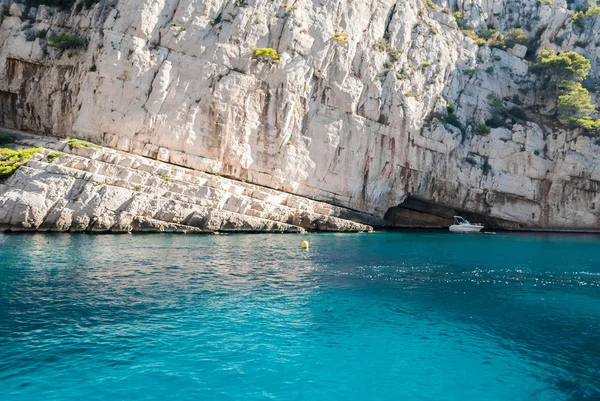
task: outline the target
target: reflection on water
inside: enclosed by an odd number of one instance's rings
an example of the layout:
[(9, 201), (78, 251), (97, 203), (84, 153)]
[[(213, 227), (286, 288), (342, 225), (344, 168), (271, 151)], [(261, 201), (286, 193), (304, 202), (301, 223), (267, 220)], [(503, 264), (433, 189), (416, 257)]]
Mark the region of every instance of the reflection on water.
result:
[[(600, 301), (600, 254), (597, 236), (500, 234), (494, 236), (399, 232), (355, 235), (220, 235), (198, 236), (152, 235), (97, 236), (56, 234), (0, 235), (0, 400), (141, 399), (261, 399), (378, 400), (401, 399), (438, 400), (600, 400)], [(300, 249), (301, 240), (311, 242), (310, 252)]]

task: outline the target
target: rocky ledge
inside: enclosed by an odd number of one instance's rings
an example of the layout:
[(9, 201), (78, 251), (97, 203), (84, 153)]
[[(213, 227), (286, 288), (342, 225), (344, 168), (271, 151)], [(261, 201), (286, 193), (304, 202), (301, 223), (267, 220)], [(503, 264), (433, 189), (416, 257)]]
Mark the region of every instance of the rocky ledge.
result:
[[(71, 149), (65, 140), (20, 134), (15, 144), (20, 147), (42, 147), (45, 152), (34, 154), (31, 160), (0, 184), (0, 231), (107, 232), (112, 233), (135, 232), (171, 232), (194, 233), (229, 232), (265, 232), (302, 233), (306, 231), (353, 232), (370, 232), (372, 227), (340, 217), (353, 217), (366, 222), (373, 217), (302, 197), (129, 154), (110, 149), (80, 146)], [(59, 157), (55, 151), (65, 152)]]

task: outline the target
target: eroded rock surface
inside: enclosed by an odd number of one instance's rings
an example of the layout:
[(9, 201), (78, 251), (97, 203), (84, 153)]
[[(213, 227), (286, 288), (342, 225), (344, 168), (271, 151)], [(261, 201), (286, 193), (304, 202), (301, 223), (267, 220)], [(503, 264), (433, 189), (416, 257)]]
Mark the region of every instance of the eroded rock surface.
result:
[[(65, 12), (43, 6), (27, 10), (8, 0), (0, 2), (11, 10), (1, 18), (0, 43), (0, 124), (39, 133), (79, 137), (108, 147), (294, 194), (382, 219), (388, 210), (413, 197), (456, 210), (490, 216), (518, 228), (598, 230), (600, 149), (594, 138), (558, 127), (536, 101), (536, 77), (527, 72), (536, 47), (562, 51), (574, 49), (591, 60), (592, 66), (586, 85), (596, 100), (600, 71), (600, 16), (588, 18), (584, 27), (574, 27), (565, 0), (451, 1), (391, 0), (299, 0), (287, 3), (258, 0), (103, 0)], [(488, 26), (504, 31), (521, 26), (532, 40), (527, 50), (519, 45), (507, 50), (480, 47), (460, 30), (451, 13), (462, 12), (462, 23), (477, 29)], [(487, 136), (476, 135), (475, 127), (489, 117), (489, 96), (504, 99), (507, 106), (526, 109), (529, 121), (494, 130)], [(66, 31), (84, 38), (85, 48), (65, 51), (47, 46), (48, 36)], [(274, 47), (281, 56), (280, 64), (251, 60), (254, 47)], [(454, 105), (463, 130), (440, 122), (448, 104)], [(348, 43), (333, 39), (338, 32), (347, 33)], [(25, 171), (18, 174), (25, 184)]]
[[(370, 226), (339, 218), (335, 216), (357, 213), (297, 196), (180, 167), (108, 149), (82, 148), (70, 149), (65, 143), (47, 138), (30, 137), (19, 140), (19, 144), (25, 146), (37, 146), (69, 152), (49, 162), (50, 151), (35, 155), (27, 165), (18, 169), (15, 174), (0, 185), (0, 229), (18, 231), (123, 232), (140, 231), (163, 232), (268, 232), (301, 233), (306, 231), (361, 232), (373, 230)], [(363, 215), (362, 220), (374, 219)]]

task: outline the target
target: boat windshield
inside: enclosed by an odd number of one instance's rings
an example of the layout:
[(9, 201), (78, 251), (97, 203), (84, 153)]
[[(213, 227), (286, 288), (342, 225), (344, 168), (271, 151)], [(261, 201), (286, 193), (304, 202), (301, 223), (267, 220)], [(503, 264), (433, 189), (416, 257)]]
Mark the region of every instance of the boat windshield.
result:
[(454, 216), (455, 223), (459, 225), (469, 225), (470, 223), (466, 220), (460, 216)]

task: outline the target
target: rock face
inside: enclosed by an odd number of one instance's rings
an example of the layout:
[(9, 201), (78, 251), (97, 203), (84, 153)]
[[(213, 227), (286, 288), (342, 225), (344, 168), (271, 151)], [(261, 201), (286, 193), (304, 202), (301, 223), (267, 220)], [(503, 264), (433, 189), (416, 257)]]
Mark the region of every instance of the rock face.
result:
[[(585, 86), (597, 89), (600, 76), (600, 16), (587, 17), (585, 27), (575, 27), (564, 0), (539, 3), (535, 0), (463, 1), (380, 0), (371, 3), (358, 0), (298, 0), (290, 4), (263, 0), (122, 0), (78, 1), (69, 12), (43, 6), (29, 9), (11, 0), (0, 1), (10, 11), (2, 14), (0, 37), (0, 125), (51, 135), (79, 137), (112, 148), (338, 206), (330, 216), (344, 217), (344, 212), (357, 211), (350, 218), (369, 223), (405, 226), (444, 225), (453, 212), (485, 217), (497, 227), (518, 228), (598, 230), (600, 151), (594, 138), (557, 127), (538, 104), (535, 76), (528, 73), (528, 51), (536, 47), (562, 51), (574, 48), (591, 60), (592, 68)], [(476, 28), (490, 26), (505, 32), (521, 25), (531, 39), (529, 50), (518, 45), (507, 51), (480, 46), (458, 29), (456, 19), (443, 8), (462, 13), (462, 23)], [(477, 135), (476, 126), (490, 116), (489, 98), (504, 99), (507, 106), (527, 109), (528, 121), (492, 130), (488, 136)], [(48, 38), (65, 31), (83, 39), (83, 48), (62, 50), (48, 45)], [(254, 48), (268, 48), (278, 51), (281, 63), (253, 59)], [(34, 164), (14, 178), (10, 185), (24, 184), (46, 166)], [(442, 122), (447, 103), (454, 105), (463, 130)]]
[(52, 152), (37, 154), (4, 183), (0, 185), (0, 229), (18, 231), (125, 232), (137, 231), (202, 233), (207, 232), (270, 232), (301, 233), (307, 230), (345, 232), (360, 232), (373, 230), (369, 226), (332, 216), (356, 213), (296, 196), (187, 169), (112, 150), (83, 147), (71, 149), (62, 141), (30, 137), (19, 139), (18, 144), (73, 152), (54, 159), (48, 157)]

